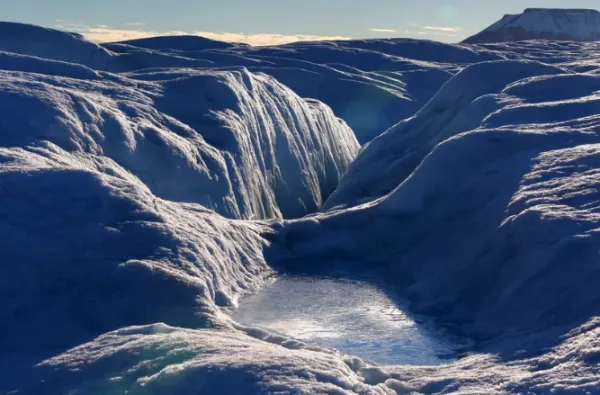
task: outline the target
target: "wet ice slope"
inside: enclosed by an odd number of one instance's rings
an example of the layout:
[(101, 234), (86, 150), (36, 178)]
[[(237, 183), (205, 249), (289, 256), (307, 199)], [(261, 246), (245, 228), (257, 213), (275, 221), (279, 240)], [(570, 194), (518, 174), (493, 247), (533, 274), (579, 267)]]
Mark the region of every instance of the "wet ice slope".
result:
[[(594, 60), (600, 52), (595, 44), (535, 42), (468, 47), (403, 40), (313, 44), (266, 48), (191, 49), (187, 40), (166, 51), (146, 41), (142, 47), (111, 46), (90, 58), (100, 48), (75, 36), (31, 27), (20, 46), (6, 39), (0, 58), (0, 235), (2, 240), (0, 282), (0, 391), (20, 394), (307, 393), (347, 394), (442, 393), (596, 393), (599, 389), (598, 204), (598, 80)], [(347, 272), (365, 269), (393, 284), (397, 293), (410, 301), (410, 310), (453, 325), (479, 342), (472, 354), (444, 366), (373, 365), (353, 356), (236, 322), (228, 315), (243, 295), (255, 293), (274, 268), (281, 271), (325, 274), (341, 267)], [(351, 130), (322, 103), (301, 98), (269, 75), (254, 71), (293, 69), (308, 57), (336, 102), (335, 87), (350, 79), (352, 89), (339, 89), (342, 104), (363, 85), (392, 99), (401, 95), (435, 97), (410, 119), (394, 118), (396, 125), (364, 148), (337, 189), (338, 180), (359, 149)], [(409, 69), (419, 72), (440, 74), (441, 89), (404, 83)], [(31, 44), (27, 37), (55, 44), (50, 54)], [(290, 82), (311, 70), (289, 72)], [(336, 189), (320, 214), (321, 203)], [(6, 23), (1, 32), (16, 28)]]
[[(157, 196), (174, 201), (197, 203), (232, 218), (299, 217), (317, 210), (332, 190), (359, 148), (350, 129), (332, 115), (331, 110), (321, 103), (300, 98), (270, 77), (238, 69), (229, 71), (183, 70), (142, 71), (122, 76), (107, 74), (39, 60), (4, 55), (12, 70), (0, 73), (0, 96), (4, 104), (0, 110), (4, 146), (24, 147), (49, 142), (69, 152), (110, 158), (137, 177)], [(37, 74), (51, 69), (53, 75)], [(33, 122), (30, 117), (32, 112), (36, 114)]]

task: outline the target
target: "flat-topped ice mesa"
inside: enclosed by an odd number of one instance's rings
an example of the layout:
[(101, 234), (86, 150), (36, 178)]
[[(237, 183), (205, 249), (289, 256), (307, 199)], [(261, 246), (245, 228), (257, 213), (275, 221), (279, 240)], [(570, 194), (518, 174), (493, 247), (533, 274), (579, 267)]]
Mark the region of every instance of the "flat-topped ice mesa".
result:
[(531, 40), (539, 39), (554, 40), (583, 41), (595, 41), (600, 40), (600, 12), (589, 9), (562, 9), (528, 8), (523, 13), (514, 15), (506, 15), (500, 20), (474, 36), (468, 38), (463, 42), (474, 44), (480, 43)]

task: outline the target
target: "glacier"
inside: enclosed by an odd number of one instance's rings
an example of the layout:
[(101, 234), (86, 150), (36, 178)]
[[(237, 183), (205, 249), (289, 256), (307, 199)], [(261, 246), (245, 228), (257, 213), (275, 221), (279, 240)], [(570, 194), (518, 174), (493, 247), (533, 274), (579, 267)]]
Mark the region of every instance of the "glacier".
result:
[[(600, 319), (598, 284), (599, 129), (600, 68), (596, 67), (597, 43), (539, 41), (477, 45), (453, 45), (414, 40), (376, 40), (293, 44), (263, 48), (226, 44), (186, 36), (97, 45), (76, 34), (4, 22), (0, 26), (0, 199), (2, 254), (0, 290), (0, 393), (23, 394), (301, 393), (305, 394), (566, 393), (583, 394), (600, 392)], [(380, 365), (341, 352), (236, 322), (230, 311), (277, 273), (326, 274), (341, 269), (348, 273), (370, 272), (373, 283), (385, 282), (406, 299), (412, 312), (427, 315), (474, 340), (474, 346), (455, 360), (438, 366)]]

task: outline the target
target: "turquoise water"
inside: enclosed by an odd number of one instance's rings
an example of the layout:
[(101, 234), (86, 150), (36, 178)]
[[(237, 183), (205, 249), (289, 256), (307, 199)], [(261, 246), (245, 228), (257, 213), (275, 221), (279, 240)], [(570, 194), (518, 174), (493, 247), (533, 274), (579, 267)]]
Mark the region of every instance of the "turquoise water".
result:
[(372, 361), (383, 364), (438, 365), (450, 362), (458, 350), (463, 349), (470, 344), (467, 340), (452, 336), (428, 322), (417, 322), (402, 311), (383, 291), (368, 283), (360, 281), (323, 278), (283, 276), (277, 279), (265, 287), (258, 293), (243, 300), (238, 308), (233, 313), (233, 318), (242, 324), (262, 328), (312, 344), (335, 349)]

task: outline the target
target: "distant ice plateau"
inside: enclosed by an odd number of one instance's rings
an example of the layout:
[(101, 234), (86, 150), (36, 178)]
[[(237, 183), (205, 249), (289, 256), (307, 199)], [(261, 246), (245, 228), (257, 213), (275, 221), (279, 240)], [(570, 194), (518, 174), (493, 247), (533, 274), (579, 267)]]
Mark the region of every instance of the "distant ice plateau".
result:
[(473, 36), (468, 38), (463, 42), (472, 44), (483, 43), (531, 40), (538, 40), (542, 39), (551, 40), (586, 41), (600, 41), (600, 11), (588, 9), (564, 9), (528, 8), (523, 13), (514, 15), (506, 15), (499, 21)]

